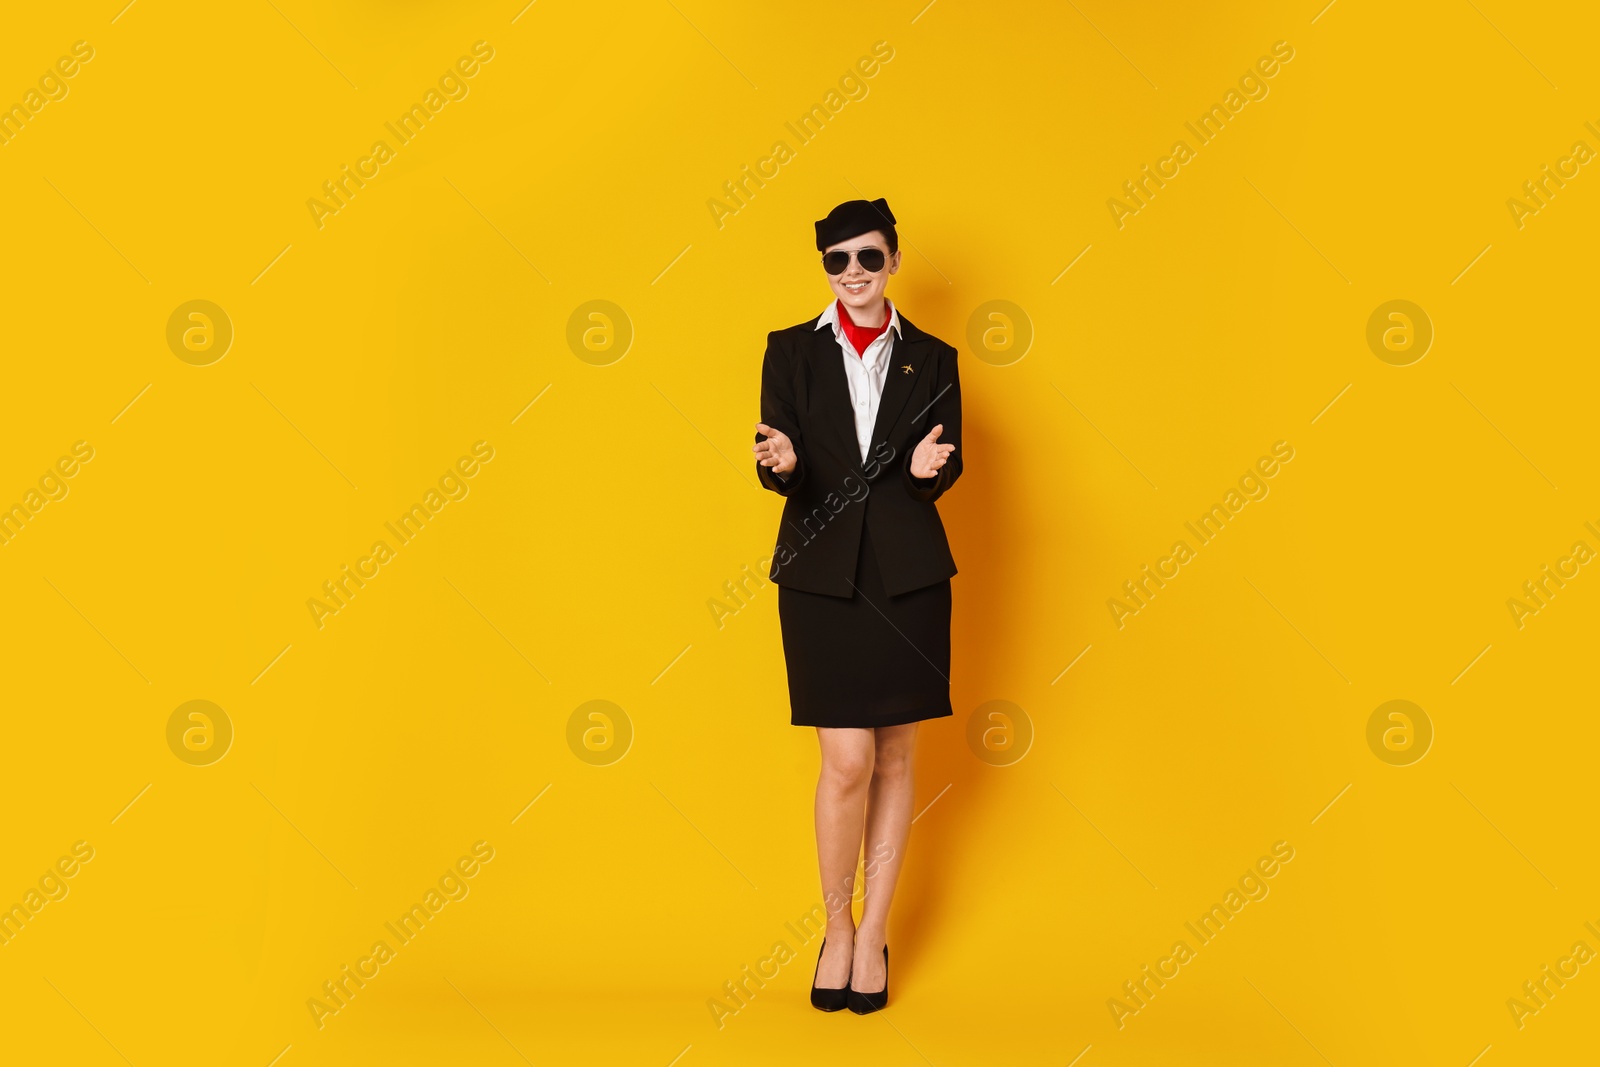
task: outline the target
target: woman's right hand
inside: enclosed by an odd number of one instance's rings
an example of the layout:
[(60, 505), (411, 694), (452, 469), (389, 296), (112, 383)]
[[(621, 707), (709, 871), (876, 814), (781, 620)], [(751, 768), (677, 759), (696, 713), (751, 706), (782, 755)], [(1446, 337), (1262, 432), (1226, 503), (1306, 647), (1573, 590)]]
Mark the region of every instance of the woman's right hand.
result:
[(757, 423), (756, 430), (765, 436), (766, 440), (756, 443), (753, 450), (756, 454), (760, 465), (771, 468), (775, 474), (786, 475), (795, 469), (797, 462), (797, 456), (790, 438), (785, 434), (763, 423)]

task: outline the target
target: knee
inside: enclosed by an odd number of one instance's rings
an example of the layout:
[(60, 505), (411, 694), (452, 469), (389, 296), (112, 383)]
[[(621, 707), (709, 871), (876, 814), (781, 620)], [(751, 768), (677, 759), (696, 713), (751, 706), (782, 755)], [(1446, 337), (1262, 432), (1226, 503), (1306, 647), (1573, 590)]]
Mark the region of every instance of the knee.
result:
[(825, 785), (837, 791), (850, 791), (865, 786), (874, 774), (875, 756), (869, 748), (858, 752), (834, 753), (823, 761), (822, 778)]
[(877, 753), (873, 768), (873, 779), (893, 785), (911, 781), (913, 767), (913, 755), (910, 749), (897, 748)]

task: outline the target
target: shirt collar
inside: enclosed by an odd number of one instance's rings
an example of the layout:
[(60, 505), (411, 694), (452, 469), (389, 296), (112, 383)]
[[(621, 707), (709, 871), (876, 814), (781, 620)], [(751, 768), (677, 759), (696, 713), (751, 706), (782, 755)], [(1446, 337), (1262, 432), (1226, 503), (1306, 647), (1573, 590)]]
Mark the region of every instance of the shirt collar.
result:
[[(831, 325), (836, 336), (842, 336), (843, 328), (838, 317), (838, 303), (837, 298), (830, 302), (827, 308), (819, 317), (815, 329), (821, 329), (824, 324)], [(899, 337), (903, 336), (900, 322), (896, 308), (892, 301), (885, 297), (890, 312), (888, 326)]]

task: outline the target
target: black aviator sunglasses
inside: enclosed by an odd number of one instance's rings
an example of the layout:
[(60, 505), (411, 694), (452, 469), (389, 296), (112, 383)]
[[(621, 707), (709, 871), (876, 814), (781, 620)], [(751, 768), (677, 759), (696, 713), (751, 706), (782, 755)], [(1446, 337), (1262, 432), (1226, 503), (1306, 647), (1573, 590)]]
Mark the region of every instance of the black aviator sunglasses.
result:
[(866, 247), (858, 250), (837, 250), (826, 253), (821, 260), (825, 270), (831, 276), (839, 276), (848, 269), (852, 253), (862, 269), (870, 273), (877, 273), (885, 267), (887, 255), (883, 250), (875, 247)]

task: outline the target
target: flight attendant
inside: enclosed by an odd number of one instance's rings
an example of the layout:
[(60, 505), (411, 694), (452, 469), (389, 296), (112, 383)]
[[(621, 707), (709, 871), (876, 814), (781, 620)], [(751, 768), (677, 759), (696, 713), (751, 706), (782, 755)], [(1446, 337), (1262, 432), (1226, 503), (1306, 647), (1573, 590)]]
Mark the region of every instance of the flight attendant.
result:
[[(778, 603), (793, 725), (816, 727), (822, 757), (814, 813), (820, 870), (828, 918), (810, 999), (821, 1010), (879, 1011), (888, 1000), (887, 920), (913, 814), (913, 756), (918, 722), (953, 715), (949, 697), (952, 555), (935, 503), (961, 474), (961, 406), (955, 349), (906, 320), (886, 297), (887, 281), (902, 265), (894, 216), (882, 198), (841, 203), (815, 225), (816, 243), (833, 298), (819, 316), (767, 335), (755, 449), (760, 482), (785, 498), (770, 579), (779, 585)], [(859, 927), (852, 915), (856, 868), (865, 848), (865, 879)]]

